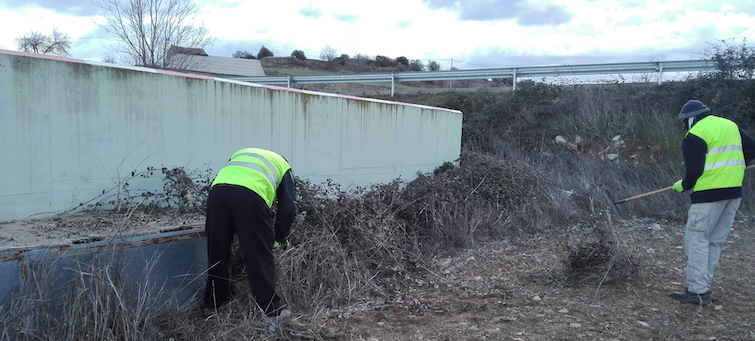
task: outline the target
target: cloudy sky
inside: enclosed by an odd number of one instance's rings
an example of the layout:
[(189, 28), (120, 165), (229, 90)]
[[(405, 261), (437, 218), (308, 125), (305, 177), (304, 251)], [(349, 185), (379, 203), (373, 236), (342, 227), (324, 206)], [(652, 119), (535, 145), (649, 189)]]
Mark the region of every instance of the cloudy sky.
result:
[[(289, 56), (294, 49), (303, 50), (308, 58), (317, 59), (327, 45), (339, 54), (399, 57), (439, 62), (445, 70), (452, 66), (462, 69), (554, 65), (696, 59), (710, 44), (724, 39), (740, 46), (743, 39), (755, 40), (755, 0), (718, 1), (678, 0), (384, 0), (377, 1), (333, 0), (195, 0), (199, 10), (199, 20), (217, 40), (205, 50), (211, 55), (230, 57), (236, 50), (248, 51), (255, 55), (263, 45), (277, 56)], [(54, 27), (72, 39), (72, 58), (100, 61), (115, 40), (97, 25), (103, 22), (91, 0), (0, 0), (0, 49), (16, 50), (14, 39), (33, 30), (49, 35)]]

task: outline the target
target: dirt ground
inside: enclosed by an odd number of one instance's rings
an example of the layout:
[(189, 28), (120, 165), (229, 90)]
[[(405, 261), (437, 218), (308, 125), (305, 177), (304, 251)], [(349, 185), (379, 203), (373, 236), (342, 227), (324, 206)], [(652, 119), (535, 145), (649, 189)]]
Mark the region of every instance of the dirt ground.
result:
[(381, 341), (408, 340), (738, 340), (755, 339), (755, 292), (752, 220), (738, 220), (729, 236), (712, 287), (714, 300), (711, 305), (701, 306), (673, 301), (669, 295), (684, 288), (683, 226), (649, 221), (635, 220), (612, 222), (614, 230), (626, 249), (640, 266), (637, 275), (630, 280), (608, 285), (573, 285), (563, 280), (564, 245), (580, 235), (578, 231), (568, 236), (560, 235), (518, 245), (502, 243), (490, 244), (451, 259), (437, 259), (437, 271), (430, 271), (418, 278), (407, 276), (403, 287), (397, 287), (389, 299), (368, 302), (331, 317), (333, 325), (341, 330), (339, 339)]

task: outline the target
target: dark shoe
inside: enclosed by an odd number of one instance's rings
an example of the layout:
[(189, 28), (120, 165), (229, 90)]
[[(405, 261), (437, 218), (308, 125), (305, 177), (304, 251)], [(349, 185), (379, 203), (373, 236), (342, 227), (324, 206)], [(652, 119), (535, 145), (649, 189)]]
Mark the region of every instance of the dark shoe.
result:
[(699, 294), (690, 292), (685, 290), (684, 292), (676, 292), (672, 294), (672, 299), (682, 302), (687, 302), (700, 305), (706, 304), (710, 304), (712, 301), (712, 296), (710, 291), (703, 293)]
[(216, 309), (207, 308), (206, 306), (203, 311), (205, 318), (210, 318), (216, 316), (216, 313), (217, 315)]
[(281, 321), (287, 318), (291, 315), (291, 311), (284, 306), (267, 313), (266, 312), (266, 316), (277, 321)]

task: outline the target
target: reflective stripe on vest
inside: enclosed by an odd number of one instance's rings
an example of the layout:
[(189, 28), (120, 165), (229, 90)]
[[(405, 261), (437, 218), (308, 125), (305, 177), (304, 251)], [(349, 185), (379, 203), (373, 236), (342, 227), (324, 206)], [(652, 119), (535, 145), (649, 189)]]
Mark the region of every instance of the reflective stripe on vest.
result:
[(265, 175), (275, 189), (277, 186), (277, 179), (279, 179), (278, 173), (276, 169), (269, 160), (258, 154), (254, 153), (241, 153), (234, 156), (234, 157), (243, 156), (251, 156), (257, 158), (263, 162), (268, 168), (272, 174), (269, 173), (257, 164), (247, 162), (235, 161), (230, 161), (225, 165), (233, 165), (245, 167), (250, 168), (256, 170)]
[(723, 188), (741, 187), (743, 182), (745, 165), (739, 129), (735, 123), (727, 119), (715, 116), (707, 116), (701, 120), (690, 129), (688, 133), (695, 135), (704, 140), (708, 147), (705, 159), (704, 171), (695, 184), (694, 190), (698, 191)]
[(724, 160), (726, 161), (722, 161), (710, 164), (706, 164), (703, 171), (707, 171), (719, 168), (731, 166), (740, 166), (744, 167), (746, 166), (744, 161), (742, 160)]

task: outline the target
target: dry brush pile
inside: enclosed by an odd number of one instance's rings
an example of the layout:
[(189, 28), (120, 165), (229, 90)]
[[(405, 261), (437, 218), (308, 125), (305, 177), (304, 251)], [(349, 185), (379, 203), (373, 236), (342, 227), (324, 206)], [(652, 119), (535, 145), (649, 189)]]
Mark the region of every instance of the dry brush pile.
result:
[[(378, 295), (390, 295), (406, 276), (432, 270), (432, 258), (441, 255), (450, 256), (461, 250), (478, 247), (490, 242), (521, 241), (531, 237), (565, 230), (564, 222), (553, 217), (574, 216), (575, 210), (588, 217), (591, 213), (583, 211), (534, 168), (522, 162), (510, 162), (471, 152), (464, 152), (457, 165), (447, 163), (431, 174), (419, 174), (418, 178), (408, 183), (399, 181), (346, 191), (333, 183), (317, 185), (299, 179), (299, 218), (285, 248), (279, 256), (279, 289), (298, 311), (310, 312), (323, 307), (338, 309), (363, 298)], [(571, 265), (602, 273), (611, 266), (611, 259), (586, 255), (590, 263), (582, 265), (575, 261)], [(601, 254), (609, 258), (618, 250), (614, 248)], [(597, 261), (605, 261), (601, 268)]]

